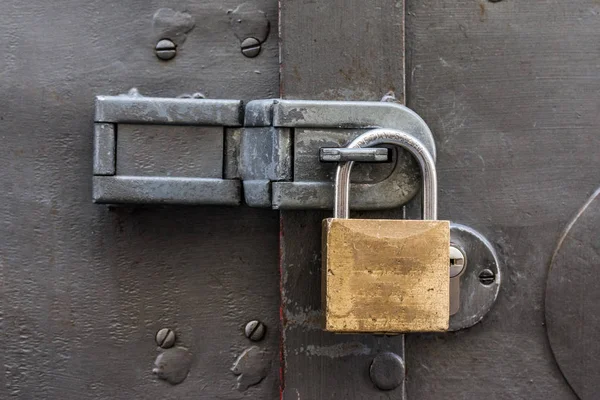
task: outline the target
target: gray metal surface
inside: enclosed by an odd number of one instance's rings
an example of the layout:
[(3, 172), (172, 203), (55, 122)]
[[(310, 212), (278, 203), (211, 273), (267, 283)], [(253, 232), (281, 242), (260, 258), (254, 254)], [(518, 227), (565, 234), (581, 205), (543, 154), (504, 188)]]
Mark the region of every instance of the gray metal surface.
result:
[[(323, 163), (320, 156), (323, 147), (338, 147), (343, 148), (355, 138), (366, 131), (362, 129), (308, 128), (298, 128), (294, 130), (294, 180), (301, 182), (314, 182), (333, 183), (337, 164)], [(352, 182), (360, 184), (379, 184), (384, 191), (377, 193), (383, 202), (387, 201), (384, 197), (390, 193), (389, 183), (384, 182), (388, 179), (392, 181), (396, 180), (398, 175), (418, 174), (418, 168), (413, 163), (406, 163), (405, 159), (413, 160), (406, 152), (400, 149), (394, 148), (389, 152), (393, 153), (391, 163), (375, 165), (369, 163), (356, 165), (352, 175)], [(331, 201), (330, 197), (326, 200)]]
[[(143, 97), (135, 87), (123, 96), (96, 96), (96, 122), (94, 146), (94, 171), (99, 170), (93, 180), (93, 201), (99, 203), (218, 205), (240, 205), (242, 196), (241, 181), (224, 179), (224, 174), (239, 175), (232, 163), (236, 163), (239, 150), (231, 149), (241, 145), (242, 136), (226, 130), (241, 125), (244, 110), (240, 100), (218, 100), (206, 99), (201, 95), (183, 95), (176, 98), (163, 98)], [(107, 123), (101, 121), (109, 121), (113, 133), (106, 131)], [(97, 179), (98, 175), (112, 175)]]
[(176, 336), (174, 331), (168, 328), (161, 328), (157, 333), (155, 337), (156, 344), (160, 347), (165, 349), (173, 347), (176, 339)]
[[(244, 125), (259, 127), (267, 126), (293, 128), (294, 146), (294, 180), (272, 183), (272, 206), (276, 209), (316, 209), (333, 208), (333, 167), (325, 164), (319, 165), (318, 151), (323, 147), (338, 146), (345, 146), (366, 128), (383, 127), (402, 130), (409, 132), (423, 142), (431, 154), (435, 157), (435, 143), (431, 132), (426, 124), (416, 113), (397, 103), (376, 101), (365, 102), (353, 101), (328, 101), (272, 99), (251, 101), (246, 105)], [(393, 208), (405, 204), (418, 192), (418, 168), (406, 151), (397, 152), (396, 164), (388, 166), (363, 166), (357, 178), (358, 185), (352, 196), (355, 208), (368, 210)]]
[(249, 58), (253, 58), (259, 55), (261, 50), (261, 44), (259, 40), (255, 38), (246, 38), (241, 45), (241, 50), (243, 55)]
[(182, 98), (164, 98), (140, 96), (123, 95), (119, 96), (96, 96), (96, 107), (95, 122), (125, 123), (134, 124), (142, 123), (163, 124), (174, 124), (183, 125), (187, 124), (200, 125), (231, 126), (240, 126), (242, 122), (242, 102), (237, 100)]
[(94, 137), (93, 174), (96, 175), (114, 175), (116, 170), (115, 168), (116, 158), (115, 152), (116, 148), (116, 137), (114, 124), (108, 123), (98, 123), (94, 125)]
[[(307, 209), (311, 208), (332, 209), (334, 204), (333, 182), (337, 165), (320, 162), (319, 154), (320, 148), (334, 146), (345, 146), (354, 138), (365, 131), (361, 129), (307, 128), (295, 128), (294, 133), (293, 157), (294, 161), (293, 182), (277, 182), (272, 184), (273, 198), (273, 207), (280, 209)], [(419, 169), (414, 159), (404, 149), (392, 149), (394, 159), (390, 164), (358, 164), (352, 174), (353, 190), (350, 198), (355, 209), (389, 209), (404, 203), (416, 195), (419, 188)]]
[[(379, 183), (364, 184), (356, 184), (349, 196), (353, 209), (364, 210), (390, 209), (398, 206), (414, 196), (417, 191), (417, 184), (420, 178), (419, 174), (413, 175), (398, 173)], [(274, 182), (272, 185), (273, 209), (332, 209), (334, 202), (334, 188), (332, 183), (303, 181), (299, 182)], [(401, 163), (415, 163), (410, 159), (403, 159)]]
[[(325, 2), (281, 1), (280, 27), (281, 39), (281, 94), (286, 99), (366, 100), (377, 101), (390, 90), (396, 90), (399, 98), (404, 100), (404, 2), (375, 1), (352, 3), (341, 0), (333, 0)], [(391, 337), (366, 335), (338, 335), (321, 331), (321, 284), (321, 219), (331, 216), (331, 212), (301, 211), (283, 210), (281, 214), (281, 289), (283, 340), (283, 400), (310, 399), (404, 399), (404, 381), (394, 390), (382, 391), (370, 380), (369, 369), (377, 354), (391, 352), (404, 358), (404, 336)], [(265, 119), (265, 115), (255, 115), (257, 120)]]
[(241, 205), (241, 182), (237, 180), (229, 180), (209, 178), (163, 177), (120, 176), (93, 176), (93, 192), (92, 199), (95, 203), (106, 204), (134, 204), (211, 205), (234, 206)]
[(244, 180), (266, 180), (273, 181), (288, 180), (292, 179), (292, 141), (290, 129), (280, 129), (269, 127), (261, 128), (244, 128), (243, 130), (240, 148), (239, 165), (241, 178)]
[(177, 52), (176, 49), (177, 45), (170, 40), (166, 39), (162, 39), (156, 44), (155, 51), (156, 54), (159, 59), (167, 61), (175, 57)]
[(373, 162), (377, 163), (384, 162), (389, 162), (391, 158), (390, 156), (391, 152), (389, 148), (321, 148), (319, 154), (320, 162), (346, 162), (350, 161), (359, 162)]
[[(434, 132), (438, 146), (439, 217), (473, 227), (491, 242), (505, 271), (497, 302), (482, 322), (467, 330), (445, 335), (407, 335), (407, 389), (409, 398), (422, 400), (441, 399), (496, 399), (567, 400), (576, 398), (555, 363), (546, 335), (544, 312), (544, 295), (549, 265), (558, 239), (571, 217), (598, 186), (600, 128), (600, 57), (596, 35), (600, 31), (599, 4), (594, 0), (580, 0), (568, 3), (547, 0), (486, 2), (422, 0), (407, 2), (407, 51), (408, 105), (422, 116)], [(589, 367), (598, 370), (598, 363)]]
[(562, 372), (581, 400), (595, 400), (600, 392), (600, 369), (596, 368), (600, 355), (600, 345), (596, 334), (600, 331), (600, 291), (597, 284), (600, 277), (600, 190), (596, 190), (571, 221), (561, 236), (553, 256), (547, 282), (545, 304), (546, 325), (550, 344), (555, 358)]
[[(92, 184), (94, 96), (104, 94), (118, 95), (137, 85), (142, 93), (165, 97), (201, 92), (212, 98), (271, 98), (278, 94), (278, 39), (273, 34), (263, 43), (261, 54), (251, 60), (242, 55), (226, 11), (238, 7), (238, 1), (150, 1), (34, 0), (28, 1), (8, 0), (0, 2), (0, 36), (4, 45), (0, 65), (0, 123), (0, 188), (0, 322), (3, 334), (0, 355), (0, 398), (25, 400), (136, 399), (273, 399), (279, 397), (279, 325), (278, 218), (273, 211), (244, 208), (206, 207), (102, 207), (91, 203)], [(155, 333), (165, 326), (177, 332), (176, 347), (186, 347), (193, 357), (186, 379), (177, 386), (158, 379), (152, 372), (154, 360), (166, 351), (157, 349)], [(242, 392), (236, 388), (238, 376), (231, 370), (237, 358), (254, 344), (244, 336), (244, 324), (251, 319), (260, 319), (269, 327), (264, 339), (258, 344), (269, 368), (260, 367), (264, 380)], [(167, 63), (156, 58), (153, 47), (164, 36), (178, 42), (178, 55)], [(263, 11), (276, 26), (277, 2), (258, 0), (247, 5)], [(157, 11), (164, 6), (175, 9), (170, 18), (156, 20)], [(186, 357), (175, 355), (179, 369), (185, 367)], [(161, 365), (171, 357), (171, 351), (159, 360)], [(189, 19), (197, 23), (190, 31)]]
[(369, 374), (373, 383), (381, 390), (393, 390), (400, 386), (404, 382), (405, 376), (405, 367), (403, 359), (395, 353), (387, 352), (382, 352), (375, 357), (369, 368)]
[[(170, 11), (156, 1), (5, 1), (0, 4), (0, 35), (5, 45), (0, 64), (0, 131), (3, 143), (0, 149), (0, 251), (2, 348), (0, 398), (35, 399), (278, 398), (279, 384), (277, 234), (279, 224), (272, 211), (241, 208), (102, 208), (90, 203), (92, 157), (93, 97), (100, 94), (118, 95), (135, 85), (152, 96), (174, 97), (182, 93), (202, 92), (211, 98), (270, 98), (278, 96), (278, 39), (272, 32), (256, 59), (241, 55), (235, 16), (239, 1), (169, 2)], [(543, 301), (550, 260), (565, 226), (598, 185), (600, 63), (597, 44), (599, 6), (595, 0), (561, 2), (546, 0), (485, 2), (424, 0), (407, 2), (409, 105), (431, 125), (438, 147), (441, 216), (474, 227), (491, 241), (506, 272), (497, 304), (481, 323), (470, 329), (452, 334), (408, 336), (406, 358), (409, 399), (576, 399), (553, 359), (546, 337)], [(324, 2), (282, 1), (282, 94), (289, 98), (376, 100), (391, 89), (404, 99), (403, 3), (378, 1), (357, 3), (334, 0)], [(403, 351), (402, 337), (326, 336), (309, 321), (318, 318), (319, 220), (331, 213), (284, 211), (281, 219), (283, 350), (284, 398), (402, 398), (397, 392), (379, 392), (368, 377), (374, 353)], [(158, 355), (153, 335), (165, 325), (176, 330), (177, 340), (194, 355), (187, 379), (175, 387), (152, 377), (152, 363)], [(257, 317), (269, 326), (266, 338), (255, 346), (243, 334), (244, 323)], [(177, 56), (167, 63), (157, 59), (154, 47), (165, 36), (177, 43)], [(277, 2), (262, 0), (245, 3), (249, 7), (276, 24)], [(598, 369), (593, 359), (587, 373)]]
[(273, 109), (273, 126), (280, 127), (312, 128), (316, 127), (327, 128), (389, 128), (411, 133), (416, 138), (422, 142), (435, 160), (436, 154), (436, 146), (434, 138), (428, 126), (418, 114), (401, 104), (389, 102), (334, 101), (295, 100), (278, 100)]
[[(264, 100), (252, 101), (248, 106), (248, 119), (239, 101), (204, 99), (202, 94), (180, 96), (174, 99), (144, 97), (132, 88), (126, 96), (98, 96), (96, 100), (96, 123), (103, 128), (109, 126), (104, 121), (111, 121), (113, 132), (101, 132), (96, 127), (95, 142), (95, 169), (102, 175), (115, 175), (128, 179), (94, 179), (94, 201), (104, 203), (124, 203), (217, 204), (229, 205), (240, 202), (239, 198), (226, 196), (220, 204), (217, 196), (239, 183), (225, 181), (217, 193), (195, 194), (215, 185), (213, 181), (187, 180), (184, 193), (160, 194), (156, 199), (151, 197), (162, 189), (167, 178), (221, 179), (231, 176), (242, 180), (246, 204), (257, 207), (312, 209), (332, 207), (332, 179), (334, 166), (321, 163), (319, 155), (322, 147), (346, 144), (362, 131), (359, 127), (376, 125), (373, 118), (381, 118), (380, 125), (396, 125), (409, 130), (410, 134), (423, 139), (430, 151), (436, 151), (428, 126), (411, 110), (392, 102), (347, 102)], [(356, 208), (363, 209), (391, 208), (405, 203), (414, 196), (418, 188), (414, 161), (406, 150), (394, 151), (395, 162), (384, 166), (362, 166), (354, 180), (359, 186), (352, 196)], [(130, 189), (124, 186), (133, 177), (155, 177), (152, 183), (155, 187), (144, 188), (142, 183), (151, 181), (137, 179)], [(237, 131), (230, 130), (238, 125), (235, 114), (248, 125)], [(180, 182), (169, 184), (169, 190), (178, 190)], [(340, 113), (348, 121), (342, 124), (336, 113)], [(388, 149), (381, 149), (384, 154), (383, 161), (388, 159)], [(281, 119), (287, 127), (276, 127)], [(111, 139), (116, 142), (116, 149), (111, 147)], [(195, 182), (203, 185), (194, 189)], [(294, 128), (296, 123), (304, 128)], [(345, 126), (354, 129), (339, 129)]]
[[(488, 314), (496, 301), (499, 293), (503, 277), (502, 269), (493, 246), (478, 232), (466, 226), (453, 223), (451, 227), (451, 244), (461, 249), (466, 257), (466, 264), (464, 270), (451, 280), (451, 309), (454, 304), (458, 310), (450, 316), (449, 330), (454, 331), (469, 328), (478, 323)], [(494, 277), (489, 281), (481, 282), (480, 276), (482, 271), (490, 270)], [(453, 296), (453, 287), (458, 284), (457, 296)]]
[(196, 178), (223, 178), (224, 148), (224, 127), (183, 126), (118, 124), (116, 147), (116, 175), (127, 176), (185, 177)]

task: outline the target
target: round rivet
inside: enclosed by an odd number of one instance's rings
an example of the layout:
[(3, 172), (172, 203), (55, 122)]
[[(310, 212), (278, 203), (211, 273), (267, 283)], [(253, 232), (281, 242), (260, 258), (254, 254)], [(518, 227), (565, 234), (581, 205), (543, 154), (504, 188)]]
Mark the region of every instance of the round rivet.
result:
[(247, 323), (244, 331), (247, 338), (253, 341), (259, 341), (263, 339), (265, 335), (266, 331), (266, 326), (261, 322), (257, 320), (254, 320)]
[(250, 37), (243, 40), (241, 46), (241, 50), (244, 55), (249, 58), (253, 58), (259, 55), (261, 48), (261, 44), (259, 40), (255, 38)]
[(170, 348), (174, 345), (176, 337), (174, 331), (168, 328), (163, 328), (158, 331), (155, 337), (156, 342), (158, 346), (164, 349)]
[(175, 57), (177, 52), (175, 43), (168, 39), (162, 39), (156, 44), (155, 51), (156, 55), (159, 59), (167, 61)]
[(397, 388), (403, 383), (405, 376), (405, 368), (404, 363), (401, 357), (394, 353), (388, 352), (377, 354), (370, 367), (370, 377), (375, 386), (381, 390), (392, 390)]

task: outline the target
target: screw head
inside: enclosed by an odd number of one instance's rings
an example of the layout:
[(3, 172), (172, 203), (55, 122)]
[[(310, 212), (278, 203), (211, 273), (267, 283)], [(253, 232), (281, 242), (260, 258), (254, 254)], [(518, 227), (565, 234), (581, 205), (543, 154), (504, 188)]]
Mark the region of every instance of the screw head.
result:
[(156, 342), (158, 346), (164, 349), (170, 348), (174, 345), (176, 337), (174, 331), (168, 328), (161, 328), (157, 333), (155, 337)]
[(480, 272), (479, 277), (480, 283), (486, 286), (488, 286), (495, 282), (495, 274), (492, 270), (488, 269), (485, 269)]
[(261, 48), (261, 44), (259, 40), (255, 38), (250, 37), (243, 40), (241, 47), (242, 54), (249, 58), (253, 58), (259, 55)]
[(405, 368), (404, 363), (401, 357), (394, 353), (389, 352), (385, 352), (377, 355), (372, 362), (369, 372), (370, 373), (370, 377), (374, 385), (381, 390), (391, 390), (395, 389), (401, 385), (405, 378)]
[(463, 250), (457, 246), (452, 244), (450, 247), (450, 278), (453, 278), (461, 274), (465, 270), (466, 266), (466, 258), (465, 254)]
[(157, 44), (155, 48), (155, 52), (157, 57), (162, 60), (169, 60), (175, 57), (177, 52), (175, 43), (168, 39), (161, 39)]
[(245, 329), (245, 336), (249, 339), (253, 341), (259, 341), (263, 339), (265, 335), (266, 331), (266, 326), (261, 322), (257, 320), (252, 320), (246, 324)]

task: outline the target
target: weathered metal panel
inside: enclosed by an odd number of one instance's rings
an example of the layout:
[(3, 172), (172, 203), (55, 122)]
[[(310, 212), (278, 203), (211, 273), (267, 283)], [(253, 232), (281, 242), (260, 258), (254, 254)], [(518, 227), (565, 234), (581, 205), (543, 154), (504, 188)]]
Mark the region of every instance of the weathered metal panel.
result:
[(600, 371), (596, 366), (600, 357), (600, 346), (595, 333), (600, 330), (600, 291), (597, 286), (600, 269), (600, 242), (599, 238), (600, 224), (600, 189), (598, 189), (576, 214), (559, 239), (557, 247), (553, 255), (547, 282), (545, 304), (545, 313), (548, 336), (553, 353), (561, 371), (581, 400), (594, 400), (600, 391)]
[[(340, 0), (317, 2), (306, 0), (282, 1), (280, 22), (282, 46), (281, 88), (283, 97), (289, 99), (362, 100), (377, 100), (393, 89), (402, 101), (404, 93), (404, 61), (403, 2), (375, 1), (351, 3)], [(320, 323), (323, 317), (321, 305), (321, 222), (323, 218), (331, 216), (331, 212), (281, 211), (281, 245), (284, 399), (383, 399), (404, 397), (404, 382), (390, 391), (381, 391), (370, 378), (371, 363), (378, 354), (389, 352), (404, 356), (404, 336), (389, 337), (366, 335), (339, 335), (323, 332)], [(385, 362), (384, 371), (403, 381), (404, 369), (397, 367), (393, 373)]]
[(116, 151), (116, 169), (119, 176), (147, 176), (213, 178), (223, 178), (224, 127), (199, 127), (151, 125), (119, 124)]
[(309, 0), (288, 0), (281, 2), (281, 19), (280, 24), (282, 41), (281, 52), (282, 65), (281, 74), (281, 93), (285, 99), (316, 100), (380, 100), (387, 91), (393, 91), (401, 101), (404, 97), (404, 1), (388, 1), (350, 2), (342, 0), (315, 1)]
[[(135, 86), (145, 95), (175, 97), (183, 93), (201, 92), (211, 98), (271, 98), (278, 93), (277, 37), (271, 33), (257, 58), (249, 59), (240, 54), (239, 28), (231, 22), (240, 1), (156, 1), (8, 0), (0, 2), (0, 36), (4, 50), (0, 62), (0, 170), (0, 322), (3, 334), (0, 356), (0, 398), (33, 399), (151, 399), (277, 398), (279, 391), (279, 278), (277, 266), (278, 220), (274, 211), (243, 208), (109, 208), (91, 203), (94, 105), (95, 95), (124, 93)], [(177, 386), (158, 380), (152, 375), (153, 361), (159, 353), (153, 337), (162, 326), (176, 330), (178, 346), (187, 347), (194, 357), (187, 379)], [(255, 344), (260, 350), (247, 353), (267, 363), (267, 367), (247, 362), (237, 363), (236, 373), (245, 372), (242, 388), (254, 379), (247, 377), (257, 371), (267, 375), (260, 384), (239, 392), (236, 375), (231, 370), (237, 357)], [(259, 0), (246, 3), (246, 19), (264, 12), (274, 26), (277, 20), (277, 1)], [(177, 41), (177, 56), (167, 63), (154, 55), (155, 43), (166, 35)], [(253, 343), (244, 336), (244, 324), (258, 318), (268, 326), (264, 341)], [(165, 145), (164, 154), (177, 159), (179, 153)], [(164, 6), (175, 11), (159, 11)]]
[(598, 186), (600, 107), (600, 54), (597, 40), (600, 29), (599, 4), (592, 0), (570, 2), (540, 1), (410, 1), (407, 13), (407, 48), (408, 104), (428, 122), (437, 139), (440, 194), (440, 217), (471, 226), (485, 235), (495, 247), (506, 272), (496, 306), (480, 324), (466, 331), (443, 335), (410, 335), (407, 339), (408, 396), (417, 399), (575, 399), (555, 363), (546, 337), (544, 315), (544, 289), (550, 261), (560, 235), (569, 219)]

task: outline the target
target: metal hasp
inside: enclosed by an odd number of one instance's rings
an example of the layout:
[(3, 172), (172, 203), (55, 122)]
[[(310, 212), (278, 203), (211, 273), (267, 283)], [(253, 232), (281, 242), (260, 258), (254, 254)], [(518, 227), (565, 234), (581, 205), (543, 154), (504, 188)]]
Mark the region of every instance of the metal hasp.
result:
[[(241, 150), (240, 173), (243, 181), (245, 201), (252, 206), (270, 206), (275, 209), (332, 209), (334, 196), (333, 181), (336, 167), (326, 164), (319, 165), (320, 148), (342, 147), (367, 130), (375, 128), (389, 128), (404, 132), (418, 139), (435, 159), (436, 150), (432, 134), (425, 122), (413, 111), (402, 105), (388, 102), (318, 101), (269, 99), (252, 101), (247, 104)], [(351, 198), (352, 208), (362, 210), (387, 209), (401, 206), (414, 197), (420, 186), (419, 169), (414, 159), (402, 150), (395, 149), (395, 163), (384, 176), (374, 177), (373, 169), (367, 169), (363, 174), (363, 179), (354, 182)], [(270, 145), (269, 152), (257, 152), (256, 148), (259, 138)], [(282, 157), (282, 148), (292, 156)], [(267, 157), (256, 157), (257, 153)], [(293, 163), (288, 162), (293, 157)]]
[(95, 117), (93, 199), (97, 203), (209, 204), (220, 205), (239, 205), (241, 201), (241, 184), (236, 174), (237, 170), (235, 153), (240, 133), (243, 111), (242, 102), (238, 100), (224, 100), (185, 98), (157, 98), (141, 96), (133, 89), (128, 96), (97, 96)]
[(335, 162), (352, 160), (366, 162), (357, 166), (353, 179), (352, 208), (370, 210), (395, 208), (408, 202), (420, 189), (420, 171), (413, 157), (400, 148), (342, 149), (354, 139), (371, 128), (385, 128), (399, 130), (419, 140), (435, 159), (435, 144), (429, 128), (417, 114), (402, 105), (388, 102), (297, 101), (273, 99), (250, 101), (245, 108), (240, 100), (220, 100), (196, 98), (165, 98), (143, 97), (134, 89), (126, 96), (97, 96), (95, 117), (93, 201), (99, 203), (175, 204), (202, 205), (239, 205), (243, 198), (249, 206), (279, 209), (333, 209)]

